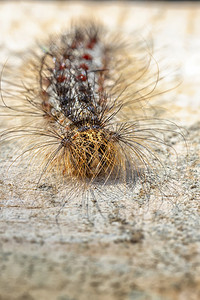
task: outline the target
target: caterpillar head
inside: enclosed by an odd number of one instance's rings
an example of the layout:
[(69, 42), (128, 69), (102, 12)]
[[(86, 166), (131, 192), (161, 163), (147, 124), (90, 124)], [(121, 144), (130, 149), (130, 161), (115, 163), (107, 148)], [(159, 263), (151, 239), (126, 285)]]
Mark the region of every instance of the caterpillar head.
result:
[(64, 146), (65, 150), (66, 162), (65, 166), (68, 170), (72, 170), (73, 175), (82, 179), (90, 178), (93, 179), (101, 175), (105, 177), (109, 177), (116, 172), (117, 166), (119, 166), (118, 147), (112, 132), (103, 128), (95, 128), (88, 124), (86, 124), (80, 128), (73, 128), (69, 134), (68, 133), (68, 138), (64, 139)]

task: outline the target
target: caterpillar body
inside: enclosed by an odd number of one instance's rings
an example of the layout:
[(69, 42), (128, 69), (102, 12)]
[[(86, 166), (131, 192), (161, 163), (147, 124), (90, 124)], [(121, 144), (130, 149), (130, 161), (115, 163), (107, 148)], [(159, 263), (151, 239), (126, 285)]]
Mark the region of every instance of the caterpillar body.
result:
[(1, 142), (14, 140), (18, 141), (23, 139), (25, 147), (19, 156), (32, 154), (31, 163), (36, 160), (41, 167), (41, 171), (38, 182), (39, 183), (44, 175), (56, 170), (56, 181), (60, 178), (68, 183), (74, 182), (85, 190), (98, 188), (98, 180), (102, 180), (104, 187), (108, 181), (114, 184), (119, 180), (124, 185), (133, 187), (138, 180), (141, 186), (140, 197), (143, 193), (147, 198), (153, 185), (161, 194), (162, 192), (159, 168), (166, 170), (159, 155), (163, 147), (169, 149), (173, 147), (165, 141), (166, 132), (176, 132), (176, 126), (172, 123), (148, 116), (145, 108), (150, 98), (163, 92), (157, 90), (157, 86), (161, 79), (157, 63), (148, 47), (143, 45), (133, 46), (119, 34), (111, 35), (100, 25), (90, 22), (84, 26), (74, 25), (71, 30), (51, 39), (44, 45), (40, 46), (38, 52), (33, 52), (32, 56), (25, 64), (22, 71), (23, 77), (15, 80), (4, 80), (3, 69), (1, 79), (2, 110), (5, 117), (14, 116), (16, 120), (10, 119), (10, 128), (1, 132)]

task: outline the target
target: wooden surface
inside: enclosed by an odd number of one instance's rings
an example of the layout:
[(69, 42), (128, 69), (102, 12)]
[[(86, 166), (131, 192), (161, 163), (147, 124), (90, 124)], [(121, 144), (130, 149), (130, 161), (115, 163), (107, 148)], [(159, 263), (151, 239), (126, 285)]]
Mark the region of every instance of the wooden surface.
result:
[[(140, 209), (134, 205), (134, 193), (122, 202), (122, 218), (105, 220), (91, 204), (89, 213), (94, 223), (90, 222), (81, 207), (81, 196), (70, 193), (66, 183), (57, 186), (51, 182), (45, 181), (40, 188), (34, 188), (39, 173), (32, 173), (27, 167), (26, 160), (22, 160), (7, 171), (7, 167), (13, 159), (15, 145), (11, 143), (1, 144), (0, 183), (1, 209), (0, 216), (0, 299), (5, 300), (13, 299), (24, 300), (41, 299), (74, 300), (91, 299), (170, 300), (200, 300), (200, 225), (199, 208), (200, 194), (199, 175), (200, 125), (199, 121), (200, 103), (200, 38), (200, 4), (147, 3), (143, 4), (131, 3), (79, 3), (41, 2), (34, 1), (30, 2), (0, 2), (0, 23), (1, 27), (0, 46), (2, 64), (16, 54), (25, 55), (30, 47), (35, 47), (35, 41), (45, 39), (48, 34), (58, 32), (64, 27), (68, 27), (72, 18), (85, 17), (94, 17), (101, 20), (112, 30), (119, 28), (134, 38), (135, 30), (141, 32), (141, 37), (151, 34), (157, 54), (170, 65), (177, 66), (182, 83), (170, 93), (161, 98), (166, 109), (166, 116), (184, 127), (188, 146), (188, 165), (186, 166), (184, 141), (172, 140), (178, 148), (179, 161), (178, 172), (173, 176), (178, 176), (177, 188), (181, 195), (174, 200), (163, 201), (156, 197), (146, 206)], [(110, 186), (98, 200), (104, 209), (114, 213), (107, 203), (109, 199), (116, 196), (115, 187)], [(1, 118), (1, 128), (6, 127), (5, 121)], [(62, 204), (66, 198), (68, 200), (63, 208)], [(167, 167), (173, 169), (173, 163)], [(17, 65), (18, 61), (12, 63)]]

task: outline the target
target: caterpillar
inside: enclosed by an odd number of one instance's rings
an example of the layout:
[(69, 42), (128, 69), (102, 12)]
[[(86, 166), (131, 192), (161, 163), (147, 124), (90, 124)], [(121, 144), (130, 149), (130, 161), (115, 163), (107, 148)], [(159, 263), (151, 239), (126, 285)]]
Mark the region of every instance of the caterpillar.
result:
[(167, 134), (175, 133), (179, 130), (175, 124), (167, 120), (162, 120), (154, 115), (149, 117), (149, 112), (151, 108), (150, 100), (159, 95), (163, 95), (163, 90), (159, 88), (159, 84), (163, 79), (157, 62), (154, 57), (150, 48), (145, 42), (132, 44), (120, 33), (110, 34), (108, 30), (101, 25), (94, 22), (87, 22), (83, 27), (83, 23), (73, 24), (71, 29), (53, 37), (39, 45), (38, 49), (31, 51), (20, 72), (21, 77), (9, 70), (6, 65), (2, 68), (1, 79), (1, 116), (7, 119), (9, 127), (1, 131), (1, 145), (5, 142), (14, 142), (18, 153), (16, 161), (21, 157), (30, 156), (29, 164), (39, 166), (40, 174), (36, 186), (38, 187), (44, 176), (53, 175), (56, 182), (62, 181), (71, 188), (64, 200), (64, 205), (68, 196), (72, 197), (75, 189), (83, 191), (84, 198), (89, 190), (90, 197), (96, 198), (95, 193), (99, 193), (100, 197), (112, 188), (123, 197), (119, 192), (123, 186), (123, 191), (138, 191), (137, 199), (149, 199), (152, 188), (164, 197), (162, 186), (168, 176), (165, 164), (161, 157), (164, 151), (176, 153), (172, 145), (167, 141)]

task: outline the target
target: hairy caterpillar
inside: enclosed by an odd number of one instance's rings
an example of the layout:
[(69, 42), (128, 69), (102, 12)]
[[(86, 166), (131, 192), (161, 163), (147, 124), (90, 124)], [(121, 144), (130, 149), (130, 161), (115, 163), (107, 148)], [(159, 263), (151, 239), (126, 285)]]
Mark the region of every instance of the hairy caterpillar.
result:
[(30, 156), (30, 165), (36, 165), (40, 167), (40, 175), (37, 181), (37, 187), (44, 176), (55, 173), (55, 180), (64, 182), (71, 187), (62, 204), (66, 203), (66, 197), (73, 196), (74, 190), (83, 191), (83, 198), (89, 190), (90, 197), (96, 198), (95, 193), (106, 194), (106, 187), (111, 185), (121, 195), (119, 191), (123, 186), (123, 192), (136, 190), (137, 185), (139, 199), (149, 199), (152, 189), (156, 190), (160, 195), (164, 195), (162, 186), (168, 175), (161, 156), (164, 147), (168, 152), (174, 148), (166, 140), (167, 133), (176, 132), (178, 128), (173, 123), (150, 116), (147, 110), (149, 99), (164, 92), (157, 87), (163, 78), (160, 74), (158, 65), (147, 45), (135, 43), (134, 47), (120, 34), (109, 34), (104, 27), (89, 21), (85, 26), (74, 25), (69, 32), (64, 32), (59, 36), (51, 38), (46, 44), (39, 47), (25, 63), (21, 71), (23, 77), (17, 78), (3, 67), (1, 79), (2, 116), (8, 119), (9, 127), (1, 132), (1, 142), (8, 141), (16, 141), (16, 147), (23, 148), (16, 157)]

